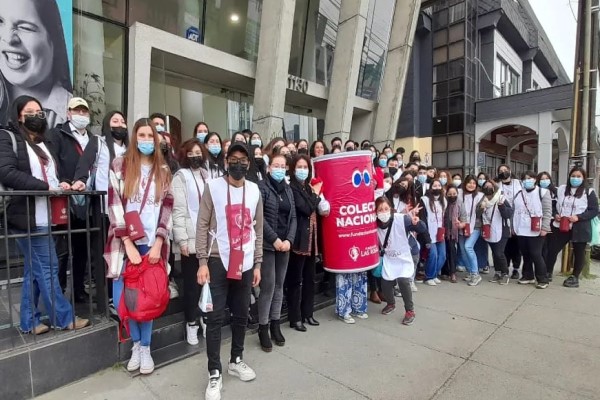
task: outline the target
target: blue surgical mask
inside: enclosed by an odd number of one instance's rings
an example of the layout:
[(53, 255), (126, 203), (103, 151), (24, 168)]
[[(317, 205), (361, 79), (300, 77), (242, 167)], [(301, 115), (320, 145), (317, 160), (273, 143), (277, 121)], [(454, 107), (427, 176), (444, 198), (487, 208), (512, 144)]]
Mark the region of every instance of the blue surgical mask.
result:
[(447, 184), (447, 178), (440, 178), (439, 180), (442, 185), (442, 186), (446, 186)]
[(162, 125), (155, 125), (155, 128), (158, 133), (165, 132), (165, 127)]
[(296, 169), (295, 171), (295, 175), (298, 180), (303, 182), (304, 181), (308, 178), (308, 169)]
[(388, 159), (392, 158), (393, 154), (394, 153), (388, 153), (390, 152), (386, 153), (386, 155)]
[(548, 188), (550, 186), (551, 180), (549, 179), (542, 179), (541, 181), (540, 179), (539, 186), (542, 188)]
[(570, 186), (574, 187), (578, 188), (577, 187), (581, 186), (583, 182), (583, 178), (575, 177), (570, 177)]
[(272, 168), (270, 174), (273, 179), (278, 182), (281, 182), (285, 177), (286, 170), (283, 168)]
[(418, 177), (417, 178), (420, 183), (423, 184), (426, 182), (427, 178), (427, 176), (425, 175), (418, 175)]
[(522, 183), (523, 186), (526, 190), (530, 190), (534, 188), (535, 186), (535, 179), (531, 178), (530, 178), (523, 180)]
[(148, 156), (153, 154), (155, 149), (153, 141), (141, 141), (137, 143), (137, 147), (140, 152), (144, 155)]
[(381, 168), (385, 168), (387, 165), (387, 160), (383, 159), (379, 159), (379, 165)]
[(259, 147), (263, 146), (262, 145), (262, 141), (259, 139), (254, 139), (250, 141), (251, 145)]
[(212, 155), (216, 157), (217, 156), (221, 153), (221, 145), (219, 144), (209, 144), (208, 146), (208, 150)]
[(204, 143), (205, 139), (207, 135), (207, 133), (205, 132), (199, 132), (196, 134), (196, 138), (201, 142)]
[(484, 179), (478, 179), (478, 185), (479, 187), (483, 187), (484, 183), (485, 185), (486, 180)]

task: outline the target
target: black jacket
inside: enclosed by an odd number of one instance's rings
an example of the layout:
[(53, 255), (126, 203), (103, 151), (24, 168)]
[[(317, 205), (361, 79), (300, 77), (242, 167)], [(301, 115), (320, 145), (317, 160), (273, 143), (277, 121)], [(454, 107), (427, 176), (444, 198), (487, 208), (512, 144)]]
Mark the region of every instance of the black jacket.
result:
[(79, 181), (86, 183), (89, 177), (90, 173), (95, 163), (98, 156), (99, 144), (99, 137), (96, 135), (90, 135), (90, 139), (88, 144), (83, 152), (76, 165), (76, 168), (73, 175), (73, 183)]
[(592, 238), (592, 231), (591, 220), (599, 214), (598, 200), (595, 191), (587, 189), (583, 195), (587, 195), (588, 208), (584, 212), (578, 215), (579, 221), (574, 223), (573, 222), (571, 242), (575, 243), (586, 242), (590, 242)]
[[(46, 142), (49, 147), (57, 157), (56, 160), (58, 165), (59, 175), (59, 180), (62, 182), (73, 183), (75, 176), (77, 165), (81, 157), (79, 150), (80, 148), (83, 155), (83, 150), (71, 131), (71, 127), (68, 121), (61, 125), (58, 125), (47, 133), (47, 138)], [(88, 132), (91, 141), (93, 136)]]
[(277, 234), (278, 227), (279, 195), (273, 186), (270, 179), (267, 178), (259, 182), (258, 185), (262, 196), (264, 212), (263, 237), (263, 249), (274, 251), (273, 243), (279, 238), (281, 241), (287, 240), (292, 244), (294, 243), (297, 225), (296, 210), (294, 199), (294, 195), (289, 185), (285, 183), (285, 193), (291, 205), (291, 209), (288, 218), (287, 237), (280, 238)]
[(313, 243), (311, 247), (309, 241), (310, 233), (310, 221), (311, 215), (315, 212), (320, 201), (320, 197), (313, 193), (311, 189), (302, 186), (298, 184), (292, 183), (290, 186), (293, 193), (295, 205), (297, 226), (295, 238), (292, 249), (300, 252), (307, 253), (310, 247), (314, 250), (315, 240), (317, 232), (315, 231), (312, 235)]
[[(11, 138), (7, 132), (0, 130), (0, 181), (5, 187), (17, 190), (35, 190), (42, 191), (49, 190), (49, 184), (32, 176), (29, 157), (25, 141), (17, 131), (14, 134), (17, 144), (17, 156), (14, 152)], [(12, 196), (7, 209), (7, 218), (9, 227), (25, 231), (29, 226), (32, 230), (36, 227), (35, 210), (35, 196)], [(27, 218), (27, 201), (29, 201), (29, 218)], [(55, 160), (55, 155), (52, 151), (49, 146), (47, 146)]]

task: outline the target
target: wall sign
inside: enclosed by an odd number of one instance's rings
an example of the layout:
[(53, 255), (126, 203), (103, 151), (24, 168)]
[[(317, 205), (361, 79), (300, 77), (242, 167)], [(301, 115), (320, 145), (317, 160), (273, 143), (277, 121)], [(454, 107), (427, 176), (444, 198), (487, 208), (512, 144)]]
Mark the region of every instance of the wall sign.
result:
[(194, 26), (190, 26), (186, 31), (186, 39), (197, 42), (200, 42), (200, 32), (198, 28)]
[(297, 91), (306, 94), (308, 90), (309, 82), (306, 80), (289, 74), (288, 78), (288, 82), (287, 89)]

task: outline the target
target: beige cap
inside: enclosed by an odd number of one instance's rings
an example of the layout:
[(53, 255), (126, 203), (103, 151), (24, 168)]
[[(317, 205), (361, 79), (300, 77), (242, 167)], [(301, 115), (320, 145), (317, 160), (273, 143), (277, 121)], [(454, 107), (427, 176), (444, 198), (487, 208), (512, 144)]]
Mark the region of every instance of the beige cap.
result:
[(78, 97), (74, 97), (69, 100), (68, 104), (68, 108), (69, 110), (77, 108), (82, 106), (88, 109), (89, 111), (89, 106), (87, 102), (82, 98)]

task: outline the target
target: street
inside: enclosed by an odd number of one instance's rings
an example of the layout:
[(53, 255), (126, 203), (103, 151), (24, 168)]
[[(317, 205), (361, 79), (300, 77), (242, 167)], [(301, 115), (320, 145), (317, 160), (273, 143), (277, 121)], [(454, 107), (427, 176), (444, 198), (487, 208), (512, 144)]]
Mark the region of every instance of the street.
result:
[[(222, 399), (433, 399), (437, 400), (460, 399), (596, 399), (600, 390), (598, 375), (600, 368), (600, 280), (582, 280), (580, 289), (566, 289), (561, 286), (564, 277), (555, 276), (554, 282), (547, 290), (538, 290), (532, 285), (522, 286), (513, 281), (507, 286), (489, 283), (487, 275), (481, 285), (469, 288), (464, 282), (453, 284), (445, 282), (437, 287), (420, 286), (414, 297), (417, 317), (412, 327), (399, 324), (403, 315), (402, 300), (398, 299), (396, 311), (387, 317), (380, 314), (383, 305), (369, 304), (369, 318), (350, 326), (338, 321), (331, 306), (315, 314), (322, 326), (312, 327), (305, 333), (296, 332), (285, 325), (286, 345), (268, 354), (261, 351), (256, 334), (247, 336), (244, 360), (258, 373), (255, 381), (246, 384), (224, 373)], [(207, 379), (205, 353), (155, 371), (151, 376), (132, 378), (121, 366), (106, 370), (84, 380), (39, 397), (44, 400), (73, 399), (113, 400), (122, 399), (203, 399)], [(225, 370), (230, 346), (229, 341), (223, 345), (221, 357)], [(595, 262), (591, 272), (600, 273), (600, 266)]]

